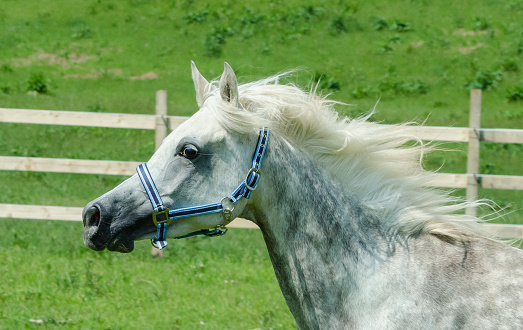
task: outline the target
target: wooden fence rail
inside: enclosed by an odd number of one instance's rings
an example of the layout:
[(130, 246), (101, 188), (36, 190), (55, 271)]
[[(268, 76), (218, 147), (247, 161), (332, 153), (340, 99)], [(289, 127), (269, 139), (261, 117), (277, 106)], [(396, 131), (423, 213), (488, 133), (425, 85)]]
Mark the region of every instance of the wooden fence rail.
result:
[[(158, 117), (172, 130), (188, 119), (188, 117), (174, 116), (164, 116), (136, 114), (96, 113), (92, 112), (18, 109), (6, 108), (0, 108), (0, 122), (9, 123), (38, 124), (95, 127), (117, 128), (140, 129), (155, 130)], [(464, 127), (412, 126), (408, 128), (423, 140), (432, 141), (465, 142), (469, 142), (469, 133), (472, 129)], [(523, 129), (506, 129), (480, 128), (475, 130), (480, 137), (480, 141), (485, 142), (508, 143), (523, 143)]]
[[(409, 127), (413, 134), (424, 140), (435, 141), (469, 142), (467, 174), (438, 173), (426, 186), (453, 188), (466, 188), (468, 199), (477, 199), (477, 188), (523, 190), (523, 176), (495, 175), (479, 174), (479, 143), (483, 141), (501, 143), (523, 143), (523, 129), (486, 129), (480, 127), (481, 91), (473, 90), (471, 94), (470, 127), (447, 127), (415, 126)], [(156, 130), (155, 140), (157, 148), (171, 129), (175, 128), (185, 121), (188, 117), (167, 116), (167, 91), (158, 91), (156, 95), (156, 115), (104, 113), (18, 109), (0, 108), (0, 122), (9, 123), (38, 124), (119, 128)], [(0, 170), (56, 172), (73, 173), (115, 175), (133, 175), (139, 162), (25, 157), (0, 156)], [(0, 217), (23, 218), (32, 219), (37, 215), (38, 219), (81, 220), (81, 208), (54, 206), (0, 204)], [(511, 238), (523, 238), (523, 225), (490, 225), (489, 227), (502, 237)], [(233, 227), (254, 227), (250, 222), (240, 220), (233, 223)], [(468, 213), (475, 215), (476, 209), (469, 209)]]
[[(50, 172), (85, 174), (120, 175), (132, 175), (136, 173), (136, 167), (142, 162), (126, 161), (90, 160), (76, 159), (47, 158), (29, 157), (0, 156), (0, 170)], [(426, 187), (461, 188), (467, 188), (469, 178), (479, 182), (478, 185), (482, 188), (492, 189), (523, 190), (523, 176), (499, 175), (436, 173), (434, 178), (426, 183)]]

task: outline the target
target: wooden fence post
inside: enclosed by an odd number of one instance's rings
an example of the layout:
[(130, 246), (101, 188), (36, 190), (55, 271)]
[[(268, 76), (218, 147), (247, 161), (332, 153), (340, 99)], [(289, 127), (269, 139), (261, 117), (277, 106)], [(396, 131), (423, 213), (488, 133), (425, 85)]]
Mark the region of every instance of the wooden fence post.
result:
[(168, 128), (167, 125), (167, 117), (168, 113), (167, 108), (167, 90), (160, 90), (156, 92), (156, 102), (155, 111), (156, 117), (155, 140), (155, 149), (157, 150), (167, 135)]
[[(467, 177), (466, 199), (469, 201), (477, 200), (478, 196), (478, 188), (480, 184), (479, 169), (480, 147), (481, 135), (480, 137), (481, 117), (481, 107), (482, 89), (473, 89), (470, 93), (469, 134), (467, 164), (467, 171), (468, 179)], [(472, 216), (476, 216), (477, 212), (476, 207), (468, 207), (466, 210), (466, 214)]]
[[(167, 115), (168, 115), (167, 106), (167, 90), (160, 90), (156, 92), (156, 99), (155, 112), (156, 116), (155, 139), (155, 150), (157, 150), (160, 146), (168, 134)], [(163, 251), (158, 249), (153, 246), (152, 249), (152, 258), (163, 257)]]

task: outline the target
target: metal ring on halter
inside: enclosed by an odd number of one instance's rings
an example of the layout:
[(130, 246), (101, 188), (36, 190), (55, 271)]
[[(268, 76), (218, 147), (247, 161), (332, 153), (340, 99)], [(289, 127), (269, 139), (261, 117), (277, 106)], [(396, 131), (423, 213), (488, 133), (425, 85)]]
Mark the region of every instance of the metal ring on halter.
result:
[(225, 235), (228, 230), (228, 228), (223, 225), (219, 225), (214, 228), (214, 232), (210, 234), (207, 234), (207, 236), (212, 237)]
[[(222, 214), (224, 218), (225, 222), (223, 225), (224, 226), (231, 222), (232, 220), (232, 213), (234, 209), (234, 204), (232, 200), (228, 197), (224, 197), (221, 199), (222, 209)], [(229, 202), (229, 205), (227, 206), (224, 205), (224, 200), (225, 200)]]
[(161, 250), (159, 245), (158, 242), (157, 242), (152, 239), (151, 242), (151, 244), (154, 248), (159, 249)]
[(255, 172), (254, 173), (258, 174), (258, 176), (261, 176), (261, 173), (259, 169), (255, 168), (251, 168), (248, 173), (245, 182), (245, 187), (250, 191), (252, 191), (256, 189), (259, 178), (254, 183), (251, 187), (247, 181), (247, 180), (251, 174), (251, 173)]

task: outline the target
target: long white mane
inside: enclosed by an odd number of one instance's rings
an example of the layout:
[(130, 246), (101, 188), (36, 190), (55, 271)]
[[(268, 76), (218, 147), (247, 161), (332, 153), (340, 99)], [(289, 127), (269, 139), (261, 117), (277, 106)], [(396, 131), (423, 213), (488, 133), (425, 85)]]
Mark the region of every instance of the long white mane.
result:
[(410, 235), (417, 235), (426, 232), (455, 236), (460, 232), (454, 224), (474, 223), (479, 219), (459, 213), (468, 206), (482, 204), (478, 202), (463, 202), (444, 191), (424, 186), (434, 174), (422, 168), (421, 161), (424, 153), (431, 149), (402, 125), (391, 126), (368, 122), (368, 116), (353, 119), (341, 117), (334, 109), (334, 105), (339, 103), (317, 94), (315, 90), (307, 92), (291, 84), (278, 84), (281, 74), (269, 78), (239, 86), (240, 102), (247, 111), (240, 111), (221, 101), (215, 81), (210, 84), (204, 99), (205, 107), (210, 108), (224, 127), (232, 131), (252, 134), (262, 126), (266, 126), (309, 154), (313, 160), (330, 173), (333, 179), (339, 182), (371, 212), (398, 231)]

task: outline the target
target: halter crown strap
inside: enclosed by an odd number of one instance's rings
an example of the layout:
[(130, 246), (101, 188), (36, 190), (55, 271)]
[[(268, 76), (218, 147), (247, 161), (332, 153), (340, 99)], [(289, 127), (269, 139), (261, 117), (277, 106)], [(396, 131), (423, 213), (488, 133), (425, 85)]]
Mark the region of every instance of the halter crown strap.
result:
[(168, 244), (166, 241), (166, 229), (172, 220), (188, 217), (222, 212), (224, 220), (223, 224), (219, 225), (213, 229), (205, 229), (175, 238), (179, 239), (197, 235), (216, 236), (224, 235), (227, 229), (225, 226), (232, 221), (232, 213), (234, 206), (242, 197), (249, 198), (252, 191), (256, 189), (259, 180), (261, 175), (260, 168), (267, 146), (269, 135), (269, 129), (264, 127), (260, 131), (256, 148), (253, 157), (252, 163), (245, 180), (227, 197), (222, 198), (220, 202), (191, 207), (170, 210), (164, 206), (159, 193), (150, 174), (146, 162), (137, 166), (137, 172), (150, 200), (153, 210), (153, 222), (157, 228), (156, 235), (151, 241), (154, 246), (161, 250)]

